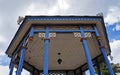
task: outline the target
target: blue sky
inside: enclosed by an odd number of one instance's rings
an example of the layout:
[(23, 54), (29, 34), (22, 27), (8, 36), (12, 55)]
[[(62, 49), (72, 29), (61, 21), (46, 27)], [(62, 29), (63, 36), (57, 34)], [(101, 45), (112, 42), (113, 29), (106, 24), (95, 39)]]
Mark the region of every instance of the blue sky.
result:
[[(120, 51), (119, 53), (120, 45), (120, 0), (0, 0), (0, 75), (8, 75), (9, 71), (9, 63), (10, 59), (5, 55), (5, 52), (7, 48), (19, 26), (17, 23), (18, 16), (33, 15), (81, 15), (79, 16), (86, 15), (93, 15), (93, 16), (100, 12), (102, 12), (104, 15), (104, 19), (106, 26), (107, 31), (109, 39), (112, 52), (113, 59), (114, 60), (110, 62), (119, 63), (120, 63)], [(22, 72), (23, 74), (21, 75), (28, 75), (28, 73), (24, 71)]]

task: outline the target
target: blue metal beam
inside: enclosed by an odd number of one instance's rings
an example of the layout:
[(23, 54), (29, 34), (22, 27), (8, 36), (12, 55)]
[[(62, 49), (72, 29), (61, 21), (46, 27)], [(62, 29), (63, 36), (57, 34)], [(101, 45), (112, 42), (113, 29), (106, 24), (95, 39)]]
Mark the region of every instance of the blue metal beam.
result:
[(55, 32), (59, 33), (57, 32), (62, 33), (67, 33), (76, 32), (80, 32), (80, 30), (50, 30), (50, 32)]
[(31, 27), (30, 34), (29, 32), (29, 37), (33, 37), (34, 35), (34, 27)]
[[(91, 75), (95, 75), (94, 69), (91, 58), (88, 46), (87, 40), (83, 39), (82, 42), (85, 54), (87, 61), (89, 70)], [(82, 26), (80, 27), (81, 33), (82, 38), (85, 38), (85, 34), (83, 29)]]
[(22, 42), (23, 43), (19, 43), (21, 44), (17, 47), (17, 50), (13, 53), (12, 60), (10, 61), (14, 61), (15, 60), (15, 56), (19, 51), (21, 47), (21, 46), (25, 46), (26, 45), (26, 41), (28, 37), (28, 33), (27, 35)]
[(34, 30), (35, 33), (44, 32), (46, 32), (46, 30)]
[(14, 63), (12, 63), (15, 59), (16, 54), (18, 53), (22, 45), (24, 46), (25, 44), (26, 46), (26, 42), (28, 35), (27, 35), (22, 42), (18, 47), (17, 49), (13, 54), (10, 64), (10, 70), (9, 75), (12, 75), (14, 68)]
[[(77, 32), (81, 32), (81, 30), (49, 30), (49, 32), (53, 32), (60, 33), (68, 33)], [(34, 30), (35, 33), (44, 32), (46, 32), (46, 30)], [(84, 32), (95, 32), (95, 30), (84, 30)]]
[(10, 69), (9, 75), (12, 75), (14, 68), (14, 64), (12, 63), (11, 62)]
[(49, 29), (47, 25), (46, 28), (46, 32), (45, 39), (46, 37), (44, 47), (45, 47), (44, 52), (44, 75), (48, 75), (48, 62), (49, 50), (49, 39), (48, 41), (49, 35)]
[[(102, 53), (106, 64), (109, 71), (110, 75), (114, 75), (114, 73), (110, 63), (107, 57), (107, 54), (105, 48), (101, 48), (100, 51), (101, 49), (101, 53)], [(97, 37), (101, 35), (99, 33), (96, 26), (94, 26), (95, 32), (95, 33)], [(100, 46), (104, 46), (103, 45), (101, 40), (97, 41), (100, 42)]]
[(114, 75), (114, 73), (110, 63), (107, 57), (107, 54), (104, 48), (101, 48), (101, 51), (103, 55), (105, 62), (107, 65), (107, 67), (109, 71), (110, 75)]
[(21, 54), (19, 63), (17, 73), (16, 75), (21, 75), (23, 64), (26, 51), (26, 49), (24, 47), (21, 51)]

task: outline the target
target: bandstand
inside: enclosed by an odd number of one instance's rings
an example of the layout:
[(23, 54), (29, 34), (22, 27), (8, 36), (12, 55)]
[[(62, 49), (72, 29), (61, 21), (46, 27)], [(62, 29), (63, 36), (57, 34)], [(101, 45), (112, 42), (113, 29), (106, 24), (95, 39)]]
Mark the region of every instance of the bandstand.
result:
[(84, 72), (89, 69), (90, 73), (90, 75), (95, 75), (95, 71), (94, 67), (98, 67), (97, 68), (99, 75), (102, 75), (101, 70), (101, 66), (99, 65), (103, 62), (105, 62), (111, 75), (115, 75), (112, 69), (108, 59), (107, 56), (111, 54), (111, 50), (110, 49), (107, 35), (103, 18), (103, 16), (25, 16), (22, 20), (20, 24), (20, 26), (9, 46), (6, 52), (7, 56), (11, 58), (9, 75), (12, 75), (15, 67), (17, 69), (16, 74), (17, 75), (21, 75), (22, 70), (23, 68), (30, 72), (30, 75), (84, 75)]

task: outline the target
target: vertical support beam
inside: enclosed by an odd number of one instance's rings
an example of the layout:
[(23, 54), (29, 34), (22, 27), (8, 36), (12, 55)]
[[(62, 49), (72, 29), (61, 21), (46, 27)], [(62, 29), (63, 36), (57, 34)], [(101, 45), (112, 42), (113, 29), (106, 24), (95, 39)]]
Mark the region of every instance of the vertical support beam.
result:
[[(91, 75), (95, 75), (94, 69), (91, 58), (88, 46), (87, 40), (85, 39), (83, 39), (82, 42), (85, 54), (87, 61), (89, 70)], [(85, 38), (85, 35), (83, 27), (82, 26), (80, 27), (81, 33), (82, 38)]]
[(12, 75), (14, 68), (14, 62), (13, 64), (11, 60), (10, 70), (9, 75)]
[(44, 75), (48, 75), (48, 56), (49, 52), (48, 54), (49, 50), (49, 39), (48, 41), (49, 37), (49, 30), (48, 26), (46, 26), (46, 30), (45, 41), (44, 48), (45, 46), (44, 51)]
[(30, 32), (29, 37), (33, 37), (34, 35), (34, 27), (31, 27), (31, 28)]
[(31, 27), (29, 35), (29, 41), (32, 41), (33, 40), (34, 32), (34, 27)]
[(114, 73), (110, 63), (107, 57), (107, 54), (104, 48), (101, 48), (101, 51), (104, 57), (105, 62), (109, 71), (110, 75), (114, 75)]
[(21, 54), (19, 63), (17, 73), (16, 75), (21, 75), (23, 64), (26, 51), (26, 48), (24, 48), (21, 50)]
[[(20, 49), (22, 45), (24, 46), (28, 43), (26, 41), (28, 36), (31, 35), (29, 36), (34, 36), (34, 28), (32, 27), (29, 34), (27, 34), (27, 35), (22, 42), (18, 47), (14, 54), (13, 55), (12, 59), (11, 60), (10, 70), (9, 75), (12, 75), (14, 68), (14, 63), (13, 62), (15, 59), (16, 54), (20, 51), (18, 50), (22, 50), (21, 49)], [(22, 55), (22, 51), (21, 52), (21, 57)], [(21, 59), (20, 61), (22, 60), (20, 56), (20, 60)], [(20, 66), (20, 62), (19, 63)], [(25, 47), (25, 49), (26, 49), (26, 48)], [(24, 60), (24, 59), (23, 58), (23, 60)], [(19, 69), (19, 68), (18, 67), (18, 69)]]
[[(100, 47), (101, 53), (102, 53), (106, 64), (109, 71), (110, 75), (114, 75), (114, 73), (110, 63), (107, 57), (107, 55), (106, 50), (102, 47), (101, 49)], [(94, 26), (95, 33), (98, 38), (100, 35), (98, 31), (96, 26)], [(102, 40), (97, 41), (100, 42), (100, 46), (103, 46), (102, 42), (100, 41)]]

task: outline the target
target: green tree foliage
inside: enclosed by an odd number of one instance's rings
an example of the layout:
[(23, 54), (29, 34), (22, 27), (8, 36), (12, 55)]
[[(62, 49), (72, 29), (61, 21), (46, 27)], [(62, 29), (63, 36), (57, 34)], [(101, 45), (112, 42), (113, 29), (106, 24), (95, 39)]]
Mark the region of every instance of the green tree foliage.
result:
[[(116, 75), (118, 74), (116, 73), (120, 73), (120, 64), (116, 63), (118, 64), (111, 63), (111, 65), (115, 74)], [(102, 74), (105, 75), (110, 75), (106, 65), (105, 63), (102, 63)], [(96, 69), (96, 73), (99, 73), (97, 71)]]

